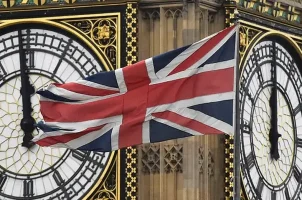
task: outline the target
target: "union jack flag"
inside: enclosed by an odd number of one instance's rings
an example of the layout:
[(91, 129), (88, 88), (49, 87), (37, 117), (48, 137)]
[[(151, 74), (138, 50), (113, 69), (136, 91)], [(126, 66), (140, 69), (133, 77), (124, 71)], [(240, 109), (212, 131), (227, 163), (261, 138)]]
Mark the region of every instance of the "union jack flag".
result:
[(144, 143), (150, 143), (197, 135), (210, 134), (234, 134), (234, 113), (236, 82), (237, 27), (233, 26), (195, 43), (142, 61), (127, 67), (108, 72), (102, 72), (79, 81), (62, 84), (51, 84), (45, 89), (37, 92), (41, 95), (40, 104), (44, 119), (43, 123), (39, 123), (38, 127), (45, 132), (32, 140), (41, 146), (61, 147), (84, 150), (101, 151), (110, 151)]

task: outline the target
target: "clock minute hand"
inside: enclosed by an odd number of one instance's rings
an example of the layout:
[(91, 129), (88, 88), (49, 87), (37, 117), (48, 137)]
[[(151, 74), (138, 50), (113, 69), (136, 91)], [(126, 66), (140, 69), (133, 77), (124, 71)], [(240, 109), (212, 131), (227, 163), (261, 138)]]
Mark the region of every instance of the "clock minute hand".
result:
[(272, 74), (272, 79), (273, 83), (271, 95), (269, 102), (271, 110), (271, 128), (269, 134), (269, 138), (271, 145), (271, 157), (276, 160), (278, 160), (280, 156), (279, 154), (278, 147), (278, 138), (281, 136), (278, 132), (278, 122), (277, 103), (277, 81), (276, 79), (277, 75), (275, 61), (276, 56), (275, 53), (275, 45), (274, 43), (272, 66), (271, 72)]
[(31, 114), (33, 110), (31, 106), (31, 95), (34, 94), (34, 89), (32, 85), (31, 85), (29, 81), (28, 70), (26, 65), (25, 50), (23, 49), (22, 34), (21, 30), (19, 30), (18, 33), (19, 44), (20, 58), (20, 62), (21, 82), (21, 90), (23, 113), (23, 117), (21, 121), (21, 128), (24, 132), (24, 134), (22, 146), (29, 148), (33, 146), (34, 142), (30, 141), (33, 139), (32, 132), (34, 131), (35, 127), (34, 128), (35, 121)]

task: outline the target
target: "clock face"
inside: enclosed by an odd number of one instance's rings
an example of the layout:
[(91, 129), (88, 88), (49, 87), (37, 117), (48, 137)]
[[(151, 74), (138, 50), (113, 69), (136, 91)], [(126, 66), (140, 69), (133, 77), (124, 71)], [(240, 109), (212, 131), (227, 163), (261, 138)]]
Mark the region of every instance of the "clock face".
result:
[(291, 200), (302, 199), (301, 187), (302, 175), (301, 177), (302, 167), (302, 103), (302, 79), (298, 64), (282, 43), (272, 39), (273, 40), (263, 40), (255, 46), (247, 57), (246, 63), (241, 72), (240, 89), (240, 121), (241, 143), (241, 164), (242, 186), (248, 199), (281, 200)]
[[(35, 145), (30, 148), (23, 147), (21, 144), (23, 141), (24, 133), (20, 125), (23, 115), (24, 110), (27, 105), (23, 105), (23, 101), (24, 96), (20, 93), (23, 82), (21, 77), (20, 66), (21, 42), (25, 55), (25, 63), (28, 69), (28, 75), (30, 82), (34, 87), (37, 90), (48, 84), (55, 82), (63, 83), (76, 80), (103, 70), (103, 66), (97, 61), (96, 56), (88, 51), (85, 45), (75, 40), (66, 33), (49, 27), (41, 28), (36, 28), (31, 24), (26, 26), (34, 28), (22, 28), (20, 33), (17, 29), (10, 27), (10, 31), (2, 32), (0, 36), (0, 199), (40, 199), (81, 199), (93, 186), (100, 177), (110, 157), (110, 153), (89, 152), (59, 148), (46, 148)], [(31, 101), (30, 106), (32, 109), (31, 115), (37, 122), (43, 119), (39, 111), (39, 95), (33, 94), (30, 98)], [(32, 134), (35, 136), (42, 133), (35, 129)], [(22, 39), (18, 38), (21, 33)]]

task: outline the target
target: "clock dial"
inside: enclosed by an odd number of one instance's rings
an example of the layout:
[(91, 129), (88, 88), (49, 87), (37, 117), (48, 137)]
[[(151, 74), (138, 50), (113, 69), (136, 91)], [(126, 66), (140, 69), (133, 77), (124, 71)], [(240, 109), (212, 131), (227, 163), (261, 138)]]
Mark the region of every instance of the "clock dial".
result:
[(302, 153), (302, 121), (301, 108), (302, 98), (301, 94), (302, 78), (296, 62), (293, 56), (287, 51), (282, 42), (273, 39), (271, 40), (263, 40), (255, 46), (247, 57), (246, 65), (242, 68), (240, 84), (240, 121), (241, 143), (241, 165), (242, 185), (245, 191), (246, 195), (249, 199), (258, 199), (273, 200), (282, 199), (287, 200), (302, 199), (301, 189)]
[[(110, 157), (110, 153), (90, 152), (64, 149), (62, 148), (46, 148), (35, 145), (30, 148), (26, 148), (21, 145), (23, 141), (24, 133), (20, 126), (24, 111), (26, 105), (23, 105), (22, 96), (20, 92), (24, 83), (21, 78), (20, 63), (21, 65), (20, 54), (20, 44), (24, 49), (25, 63), (27, 67), (27, 73), (30, 83), (37, 90), (53, 82), (57, 82), (61, 83), (76, 80), (103, 70), (103, 66), (97, 61), (96, 56), (88, 51), (85, 45), (74, 39), (62, 31), (47, 27), (39, 28), (35, 28), (34, 25), (26, 25), (33, 28), (23, 28), (19, 33), (10, 26), (11, 31), (0, 34), (0, 193), (1, 199), (40, 199), (81, 199), (93, 186), (100, 177)], [(34, 94), (30, 96), (31, 115), (37, 122), (42, 120), (39, 104), (39, 96)], [(42, 133), (35, 130), (31, 134), (35, 136)], [(18, 38), (21, 33), (22, 37), (21, 44)]]

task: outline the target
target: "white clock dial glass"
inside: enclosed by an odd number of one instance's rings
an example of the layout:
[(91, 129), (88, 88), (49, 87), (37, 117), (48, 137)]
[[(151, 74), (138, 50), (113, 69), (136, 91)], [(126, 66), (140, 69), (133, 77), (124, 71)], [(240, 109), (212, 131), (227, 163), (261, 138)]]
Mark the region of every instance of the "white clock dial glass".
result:
[[(23, 107), (21, 91), (22, 83), (20, 73), (20, 45), (18, 31), (12, 27), (4, 33), (0, 34), (0, 199), (20, 199), (24, 200), (43, 199), (81, 199), (94, 185), (99, 179), (104, 170), (107, 163), (111, 156), (111, 153), (94, 152), (90, 152), (60, 148), (47, 148), (36, 145), (29, 149), (20, 145), (23, 141), (24, 133), (21, 128), (20, 124), (23, 117)], [(35, 25), (28, 25), (22, 27), (22, 43), (26, 53), (26, 64), (28, 68), (28, 75), (31, 83), (34, 87), (37, 90), (53, 82), (63, 83), (80, 79), (86, 76), (91, 75), (103, 70), (103, 66), (97, 60), (95, 55), (88, 50), (86, 46), (72, 37), (62, 30), (57, 30), (53, 27), (37, 28), (27, 28)], [(38, 123), (42, 118), (39, 105), (39, 96), (35, 94), (31, 96), (31, 106), (32, 110), (31, 115)], [(43, 134), (35, 129), (32, 135)]]
[(271, 94), (272, 87), (265, 87), (259, 94), (258, 98), (255, 103), (255, 109), (253, 117), (254, 122), (252, 126), (253, 134), (252, 138), (254, 146), (254, 153), (258, 164), (259, 170), (265, 180), (270, 184), (274, 186), (281, 185), (287, 178), (288, 174), (290, 174), (292, 164), (294, 156), (294, 133), (293, 124), (289, 108), (287, 103), (281, 92), (277, 92), (278, 104), (277, 103), (278, 117), (278, 131), (281, 136), (278, 141), (280, 157), (277, 161), (272, 159), (271, 160), (270, 151), (271, 146), (269, 140), (269, 133), (271, 126), (271, 114), (269, 106), (269, 97)]
[[(301, 197), (302, 146), (301, 140), (302, 136), (298, 129), (302, 125), (301, 112), (302, 98), (301, 93), (302, 79), (298, 64), (301, 60), (297, 55), (287, 50), (286, 42), (281, 39), (270, 38), (260, 41), (249, 53), (241, 72), (240, 90), (241, 158), (243, 188), (248, 199), (270, 199), (275, 200), (279, 199), (292, 200)], [(276, 138), (278, 133), (280, 136), (277, 141), (279, 157), (276, 159), (272, 151), (274, 143), (272, 138)], [(275, 132), (273, 121), (276, 120), (276, 130)], [(276, 91), (276, 96), (273, 95), (273, 91)]]

